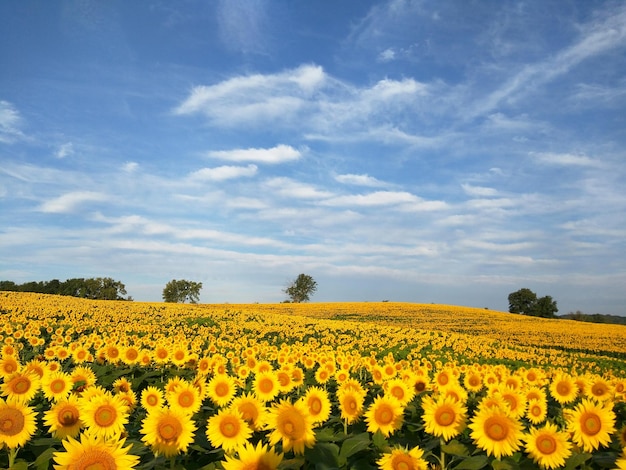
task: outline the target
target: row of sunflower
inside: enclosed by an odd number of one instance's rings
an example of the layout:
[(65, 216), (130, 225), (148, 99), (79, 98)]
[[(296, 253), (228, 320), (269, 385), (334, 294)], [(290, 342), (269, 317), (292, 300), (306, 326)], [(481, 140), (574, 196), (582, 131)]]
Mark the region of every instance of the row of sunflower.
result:
[[(210, 318), (200, 309), (194, 309), (194, 322), (167, 317), (167, 311), (159, 307), (111, 332), (109, 319), (100, 318), (92, 303), (72, 303), (81, 324), (68, 323), (59, 310), (21, 308), (16, 316), (7, 310), (0, 366), (0, 442), (7, 451), (3, 457), (8, 468), (107, 469), (187, 468), (191, 469), (298, 468), (486, 468), (626, 468), (626, 381), (620, 371), (604, 370), (602, 374), (574, 372), (569, 368), (450, 362), (447, 355), (408, 355), (400, 360), (385, 341), (391, 338), (406, 342), (406, 330), (387, 331), (379, 344), (370, 336), (361, 350), (347, 335), (317, 335), (330, 326), (291, 317), (292, 322), (308, 325), (308, 338), (299, 332), (297, 340), (261, 317), (240, 312)], [(225, 332), (227, 315), (241, 325), (236, 334)], [(155, 325), (166, 317), (177, 325), (161, 333)], [(137, 325), (152, 323), (152, 329), (137, 331)], [(33, 336), (44, 340), (44, 344), (31, 345)], [(41, 321), (39, 333), (32, 328), (33, 322)], [(86, 322), (85, 312), (99, 321)], [(132, 322), (135, 332), (124, 328)], [(124, 309), (128, 303), (114, 303)]]

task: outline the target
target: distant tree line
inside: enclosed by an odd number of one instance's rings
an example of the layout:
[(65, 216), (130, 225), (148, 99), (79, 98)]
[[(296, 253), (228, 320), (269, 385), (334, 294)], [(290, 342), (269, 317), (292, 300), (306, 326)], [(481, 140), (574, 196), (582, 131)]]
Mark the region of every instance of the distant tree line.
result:
[(70, 296), (89, 299), (110, 300), (132, 300), (131, 296), (125, 297), (127, 292), (124, 284), (109, 277), (100, 277), (96, 278), (74, 278), (63, 281), (56, 279), (48, 281), (33, 281), (20, 284), (8, 280), (0, 281), (0, 291), (29, 292), (45, 294), (52, 294)]
[(596, 313), (594, 314), (585, 314), (579, 310), (575, 312), (570, 312), (566, 314), (559, 316), (559, 318), (586, 322), (597, 323), (618, 324), (622, 324), (626, 325), (626, 317), (622, 316)]
[(508, 295), (509, 307), (509, 312), (546, 318), (555, 318), (556, 311), (558, 313), (557, 302), (550, 296), (546, 296), (539, 298), (537, 296), (534, 292), (527, 288), (523, 288)]

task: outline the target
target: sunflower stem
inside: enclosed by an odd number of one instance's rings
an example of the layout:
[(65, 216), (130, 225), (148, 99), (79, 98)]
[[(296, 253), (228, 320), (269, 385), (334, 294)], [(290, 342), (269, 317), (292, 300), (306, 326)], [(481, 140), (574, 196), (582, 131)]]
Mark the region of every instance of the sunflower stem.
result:
[(10, 469), (12, 469), (14, 465), (18, 450), (17, 446), (16, 448), (10, 449), (8, 452), (8, 460), (9, 458), (8, 467)]
[(170, 469), (175, 469), (176, 457), (177, 456), (172, 456), (170, 460)]
[(446, 470), (445, 457), (445, 453), (443, 449), (443, 447), (445, 443), (445, 442), (442, 437), (440, 440), (440, 465), (442, 470)]
[(344, 430), (344, 434), (347, 436), (348, 433), (347, 430), (348, 423), (347, 425), (347, 420), (344, 420), (343, 423)]

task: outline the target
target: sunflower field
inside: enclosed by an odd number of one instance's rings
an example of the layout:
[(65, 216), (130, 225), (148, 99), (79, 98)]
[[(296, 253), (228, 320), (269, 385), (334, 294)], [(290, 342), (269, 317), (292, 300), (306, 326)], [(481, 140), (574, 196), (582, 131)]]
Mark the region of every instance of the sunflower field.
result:
[(626, 326), (534, 318), (483, 309), (430, 304), (372, 303), (197, 305), (88, 300), (39, 294), (0, 292), (0, 468), (41, 470), (186, 469), (208, 470), (295, 469), (532, 469), (626, 469)]

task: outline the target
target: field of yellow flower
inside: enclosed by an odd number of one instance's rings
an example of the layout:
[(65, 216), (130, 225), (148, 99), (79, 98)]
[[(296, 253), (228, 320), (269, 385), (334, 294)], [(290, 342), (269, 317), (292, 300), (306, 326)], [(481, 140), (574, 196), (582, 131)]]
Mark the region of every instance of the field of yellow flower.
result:
[(229, 469), (458, 469), (595, 468), (626, 469), (626, 327), (541, 319), (466, 307), (394, 303), (342, 303), (226, 305), (193, 305), (89, 300), (36, 294), (0, 292), (0, 391), (0, 469)]

